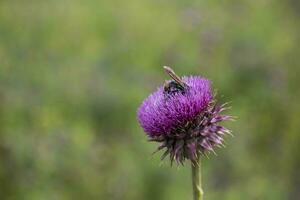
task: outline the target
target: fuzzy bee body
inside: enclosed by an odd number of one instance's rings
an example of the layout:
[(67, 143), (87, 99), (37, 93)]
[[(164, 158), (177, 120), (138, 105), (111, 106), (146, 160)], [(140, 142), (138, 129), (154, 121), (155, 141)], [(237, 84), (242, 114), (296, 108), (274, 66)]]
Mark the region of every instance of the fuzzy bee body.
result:
[(166, 81), (166, 83), (164, 85), (164, 91), (169, 94), (174, 94), (180, 92), (184, 92), (184, 87), (175, 81), (173, 80), (171, 81)]
[(164, 66), (165, 71), (166, 71), (173, 80), (170, 81), (166, 81), (165, 85), (164, 83), (164, 92), (168, 94), (175, 94), (179, 92), (184, 93), (186, 88), (188, 88), (188, 86), (182, 80), (179, 76), (175, 74), (175, 73), (170, 67)]

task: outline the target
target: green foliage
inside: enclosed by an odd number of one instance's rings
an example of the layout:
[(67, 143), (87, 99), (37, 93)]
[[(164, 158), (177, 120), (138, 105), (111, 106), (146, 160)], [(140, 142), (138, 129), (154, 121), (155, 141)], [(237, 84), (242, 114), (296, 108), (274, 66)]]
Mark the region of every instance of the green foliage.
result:
[(227, 124), (234, 130), (235, 138), (227, 137), (227, 148), (218, 150), (218, 156), (211, 155), (209, 159), (204, 159), (204, 190), (207, 199), (273, 199), (300, 199), (299, 183), (300, 107), (298, 101), (300, 96), (299, 83), (300, 66), (299, 55), (300, 28), (299, 19), (299, 3), (292, 0), (287, 1), (271, 0), (182, 1), (158, 0), (103, 1), (89, 0), (85, 1), (67, 0), (31, 1), (1, 0), (0, 5), (0, 199), (10, 200), (97, 199), (144, 200), (191, 199), (192, 192), (189, 163), (184, 167), (170, 167), (168, 161), (160, 165), (159, 154), (151, 156), (157, 144), (148, 143), (136, 119), (136, 111), (143, 99), (166, 79), (162, 66), (170, 65), (180, 74), (199, 74), (212, 79), (223, 102), (232, 101), (232, 114), (238, 116), (237, 122)]

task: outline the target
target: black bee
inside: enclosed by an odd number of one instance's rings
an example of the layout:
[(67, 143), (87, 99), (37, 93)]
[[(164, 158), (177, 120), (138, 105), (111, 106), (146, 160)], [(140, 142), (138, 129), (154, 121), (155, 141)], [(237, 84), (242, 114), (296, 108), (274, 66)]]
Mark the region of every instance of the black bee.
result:
[(166, 71), (173, 80), (169, 81), (166, 81), (165, 85), (164, 83), (164, 91), (169, 94), (174, 94), (180, 92), (184, 93), (186, 88), (188, 87), (181, 79), (180, 77), (175, 74), (175, 73), (170, 67), (164, 66), (165, 71)]
[(166, 81), (164, 85), (164, 91), (168, 93), (168, 94), (172, 94), (180, 92), (184, 92), (184, 87), (176, 82), (177, 81), (171, 80), (173, 81)]

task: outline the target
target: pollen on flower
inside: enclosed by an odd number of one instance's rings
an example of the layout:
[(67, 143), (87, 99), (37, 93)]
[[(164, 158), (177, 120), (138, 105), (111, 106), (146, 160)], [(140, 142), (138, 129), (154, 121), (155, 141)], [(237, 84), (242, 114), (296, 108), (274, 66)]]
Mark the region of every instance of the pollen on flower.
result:
[(150, 141), (155, 141), (161, 143), (157, 150), (165, 149), (162, 159), (169, 155), (171, 162), (175, 160), (179, 163), (183, 164), (186, 159), (193, 161), (197, 160), (197, 156), (208, 152), (213, 151), (214, 147), (223, 145), (223, 135), (230, 134), (230, 130), (218, 124), (223, 121), (232, 120), (231, 116), (220, 114), (226, 109), (226, 104), (218, 105), (215, 100), (210, 81), (199, 76), (192, 76), (180, 78), (171, 70), (173, 80), (169, 81), (163, 86), (146, 98), (138, 110), (138, 119), (141, 126), (148, 136)]

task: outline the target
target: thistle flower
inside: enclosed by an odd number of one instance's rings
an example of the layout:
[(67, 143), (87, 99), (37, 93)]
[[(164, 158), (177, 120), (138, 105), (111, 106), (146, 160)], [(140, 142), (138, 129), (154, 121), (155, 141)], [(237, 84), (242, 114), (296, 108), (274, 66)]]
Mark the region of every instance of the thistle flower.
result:
[(162, 156), (163, 160), (168, 154), (172, 163), (175, 159), (177, 164), (182, 163), (187, 159), (197, 163), (198, 156), (210, 152), (214, 152), (214, 148), (223, 146), (223, 136), (227, 134), (231, 134), (230, 130), (218, 124), (223, 121), (232, 120), (231, 116), (220, 114), (227, 109), (226, 104), (220, 105), (216, 102), (212, 89), (211, 83), (209, 80), (199, 76), (185, 76), (181, 78), (176, 75), (172, 69), (168, 67), (164, 67), (167, 73), (171, 76), (173, 80), (167, 81), (164, 86), (160, 87), (143, 102), (138, 111), (138, 119), (141, 126), (149, 137), (149, 140), (161, 143), (157, 151), (164, 149), (165, 151)]

